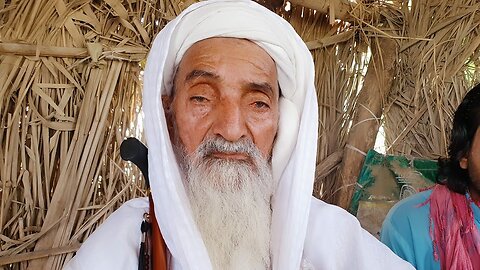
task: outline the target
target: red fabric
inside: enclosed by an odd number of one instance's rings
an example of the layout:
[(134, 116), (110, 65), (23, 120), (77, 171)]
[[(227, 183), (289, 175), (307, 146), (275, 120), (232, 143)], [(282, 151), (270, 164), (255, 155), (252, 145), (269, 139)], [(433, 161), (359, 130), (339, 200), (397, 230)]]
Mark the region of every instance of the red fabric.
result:
[(436, 185), (428, 201), (430, 204), (430, 233), (433, 240), (434, 250), (434, 256), (436, 260), (440, 260), (441, 270), (480, 270), (480, 235), (475, 223), (472, 209), (470, 205), (471, 201), (464, 195), (453, 192), (443, 185)]
[(149, 204), (150, 214), (152, 229), (152, 268), (150, 269), (157, 270), (168, 270), (167, 257), (167, 249), (157, 221), (155, 215), (154, 209), (153, 200), (150, 193), (149, 198)]

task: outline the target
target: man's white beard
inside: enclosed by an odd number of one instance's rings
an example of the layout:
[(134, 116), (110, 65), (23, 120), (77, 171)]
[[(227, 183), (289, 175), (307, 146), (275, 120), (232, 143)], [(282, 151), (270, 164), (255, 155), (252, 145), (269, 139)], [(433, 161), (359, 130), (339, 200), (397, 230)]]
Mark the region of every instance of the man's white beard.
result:
[[(240, 143), (230, 143), (220, 138), (215, 138), (204, 142), (193, 155), (184, 158), (182, 164), (186, 172), (186, 188), (196, 222), (210, 257), (213, 269), (220, 270), (270, 269), (270, 228), (271, 218), (270, 199), (273, 192), (273, 179), (268, 161), (263, 158), (258, 150), (251, 141), (244, 141)], [(217, 159), (210, 155), (215, 152), (234, 152), (247, 153), (250, 158), (249, 162), (229, 159)]]

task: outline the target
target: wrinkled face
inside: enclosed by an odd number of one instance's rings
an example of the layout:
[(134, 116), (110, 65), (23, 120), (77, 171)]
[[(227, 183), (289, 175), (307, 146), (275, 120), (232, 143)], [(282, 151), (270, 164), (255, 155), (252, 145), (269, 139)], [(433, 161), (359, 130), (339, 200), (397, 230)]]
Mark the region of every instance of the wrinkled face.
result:
[(470, 150), (467, 156), (461, 159), (460, 164), (462, 168), (467, 169), (470, 177), (471, 183), (469, 189), (471, 197), (476, 201), (480, 203), (480, 128), (477, 128)]
[[(176, 129), (169, 130), (178, 134), (171, 134), (171, 138), (178, 138), (187, 155), (191, 155), (203, 141), (209, 138), (220, 137), (230, 142), (248, 139), (252, 141), (260, 151), (264, 158), (269, 159), (277, 131), (279, 115), (278, 105), (279, 95), (276, 67), (271, 57), (259, 46), (247, 40), (230, 38), (211, 38), (196, 43), (188, 49), (179, 65), (175, 79), (175, 88), (172, 100), (167, 101), (166, 105), (170, 110), (173, 123)], [(211, 158), (246, 160), (247, 156), (241, 153), (227, 152), (213, 152)]]

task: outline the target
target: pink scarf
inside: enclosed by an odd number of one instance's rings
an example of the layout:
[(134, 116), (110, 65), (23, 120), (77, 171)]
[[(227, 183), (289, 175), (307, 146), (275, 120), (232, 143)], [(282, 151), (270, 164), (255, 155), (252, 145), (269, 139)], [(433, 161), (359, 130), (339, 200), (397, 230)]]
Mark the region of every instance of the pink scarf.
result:
[(445, 185), (437, 185), (433, 187), (433, 191), (428, 201), (430, 204), (430, 234), (433, 241), (435, 261), (440, 259), (441, 270), (480, 270), (480, 234), (475, 224), (474, 217), (470, 203), (473, 201), (464, 195), (450, 191)]

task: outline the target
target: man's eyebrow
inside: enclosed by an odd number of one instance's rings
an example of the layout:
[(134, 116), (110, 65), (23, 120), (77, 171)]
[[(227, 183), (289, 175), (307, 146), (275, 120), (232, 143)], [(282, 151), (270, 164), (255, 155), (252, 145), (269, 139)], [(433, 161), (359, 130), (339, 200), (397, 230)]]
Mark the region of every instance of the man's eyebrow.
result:
[(219, 77), (217, 74), (203, 70), (194, 69), (186, 75), (185, 80), (185, 82), (188, 82), (193, 80), (197, 78), (202, 78), (200, 77), (216, 79)]
[(262, 92), (270, 96), (274, 96), (274, 92), (273, 88), (269, 83), (265, 82), (261, 83), (254, 82), (250, 82), (247, 84), (247, 88), (250, 89)]

